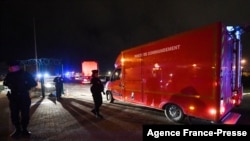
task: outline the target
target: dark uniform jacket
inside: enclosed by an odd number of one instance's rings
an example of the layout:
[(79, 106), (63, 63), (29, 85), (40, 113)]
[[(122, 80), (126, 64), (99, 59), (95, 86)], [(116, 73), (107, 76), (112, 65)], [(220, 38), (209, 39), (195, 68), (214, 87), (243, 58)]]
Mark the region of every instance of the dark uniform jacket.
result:
[(18, 71), (14, 72), (12, 72), (8, 73), (5, 78), (3, 84), (8, 87), (11, 91), (11, 93), (12, 95), (27, 94), (28, 91), (32, 88), (36, 86), (37, 86), (37, 82), (35, 80), (32, 75), (25, 71), (21, 70)]
[(94, 76), (91, 80), (91, 85), (92, 83), (91, 90), (92, 95), (93, 94), (100, 93), (104, 91), (104, 87), (102, 83), (99, 78), (96, 78)]

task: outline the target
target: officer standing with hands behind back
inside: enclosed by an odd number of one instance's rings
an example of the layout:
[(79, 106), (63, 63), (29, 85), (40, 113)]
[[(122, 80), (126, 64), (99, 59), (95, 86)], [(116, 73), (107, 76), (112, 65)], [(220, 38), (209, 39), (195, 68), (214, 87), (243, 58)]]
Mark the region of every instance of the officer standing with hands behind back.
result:
[(5, 78), (3, 84), (9, 88), (10, 90), (7, 95), (9, 100), (10, 115), (12, 123), (15, 127), (15, 131), (11, 134), (11, 137), (16, 138), (22, 136), (20, 135), (26, 136), (30, 136), (31, 132), (27, 130), (30, 118), (30, 110), (31, 100), (29, 90), (30, 90), (34, 87), (37, 86), (37, 83), (31, 74), (21, 69), (21, 68), (18, 61), (10, 61), (8, 64), (8, 73)]

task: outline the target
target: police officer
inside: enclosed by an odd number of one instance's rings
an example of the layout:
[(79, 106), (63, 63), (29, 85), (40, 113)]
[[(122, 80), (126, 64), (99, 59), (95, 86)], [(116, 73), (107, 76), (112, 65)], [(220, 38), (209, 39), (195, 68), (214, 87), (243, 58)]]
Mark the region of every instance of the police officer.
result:
[(41, 86), (42, 97), (44, 98), (45, 96), (45, 87), (44, 80), (44, 76), (41, 76), (40, 80)]
[(102, 98), (102, 91), (104, 94), (103, 90), (104, 92), (104, 87), (102, 83), (98, 77), (98, 70), (92, 70), (92, 74), (91, 83), (92, 84), (90, 88), (92, 95), (94, 103), (94, 107), (91, 112), (94, 113), (97, 118), (103, 118), (103, 117), (100, 113), (99, 111), (100, 107), (102, 104), (103, 103)]
[(19, 62), (15, 61), (11, 61), (8, 65), (9, 65), (8, 71), (9, 71), (4, 80), (3, 84), (9, 88), (10, 90), (7, 95), (9, 99), (10, 114), (11, 120), (14, 126), (15, 126), (15, 130), (11, 135), (11, 137), (18, 137), (22, 135), (27, 136), (31, 134), (31, 132), (27, 130), (30, 118), (30, 110), (31, 100), (29, 92), (30, 89), (38, 85), (37, 84), (37, 83), (31, 74), (21, 69), (19, 65)]
[(55, 77), (53, 81), (55, 82), (56, 94), (57, 100), (60, 100), (61, 99), (61, 95), (63, 91), (63, 79), (61, 75), (57, 75), (59, 76)]

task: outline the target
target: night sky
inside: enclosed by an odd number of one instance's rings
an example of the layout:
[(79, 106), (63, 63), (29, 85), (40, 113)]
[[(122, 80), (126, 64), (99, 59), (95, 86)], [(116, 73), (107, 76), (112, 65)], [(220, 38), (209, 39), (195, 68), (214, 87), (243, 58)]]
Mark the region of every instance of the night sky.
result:
[[(62, 59), (65, 66), (72, 67), (77, 67), (74, 69), (80, 69), (82, 60), (95, 60), (99, 62), (100, 71), (106, 71), (113, 68), (115, 60), (120, 51), (165, 37), (219, 21), (221, 21), (227, 25), (241, 25), (250, 24), (250, 0), (176, 0), (172, 1), (168, 0), (48, 0), (0, 0), (0, 50), (1, 48), (0, 63), (14, 57), (19, 60), (35, 59), (35, 45), (34, 34), (36, 32), (37, 58), (51, 58)], [(250, 64), (250, 58), (246, 58), (250, 51), (250, 34), (246, 33), (242, 36), (243, 50), (243, 56)]]

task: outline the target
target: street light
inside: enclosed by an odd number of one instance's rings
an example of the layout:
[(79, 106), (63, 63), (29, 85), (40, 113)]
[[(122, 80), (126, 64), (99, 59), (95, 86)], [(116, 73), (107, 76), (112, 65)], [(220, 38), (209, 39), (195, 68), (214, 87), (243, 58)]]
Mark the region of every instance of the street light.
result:
[(35, 18), (33, 18), (34, 32), (34, 46), (35, 58), (36, 70), (36, 74), (38, 74), (38, 64), (37, 53), (37, 49), (36, 36), (36, 29), (35, 22)]
[(241, 67), (242, 75), (244, 76), (248, 76), (249, 74), (247, 72), (246, 68), (247, 60), (246, 59), (242, 59), (241, 62)]
[(242, 59), (241, 62), (241, 69), (243, 69), (246, 63), (246, 59)]
[(111, 71), (109, 71), (107, 73), (109, 77), (111, 75)]

